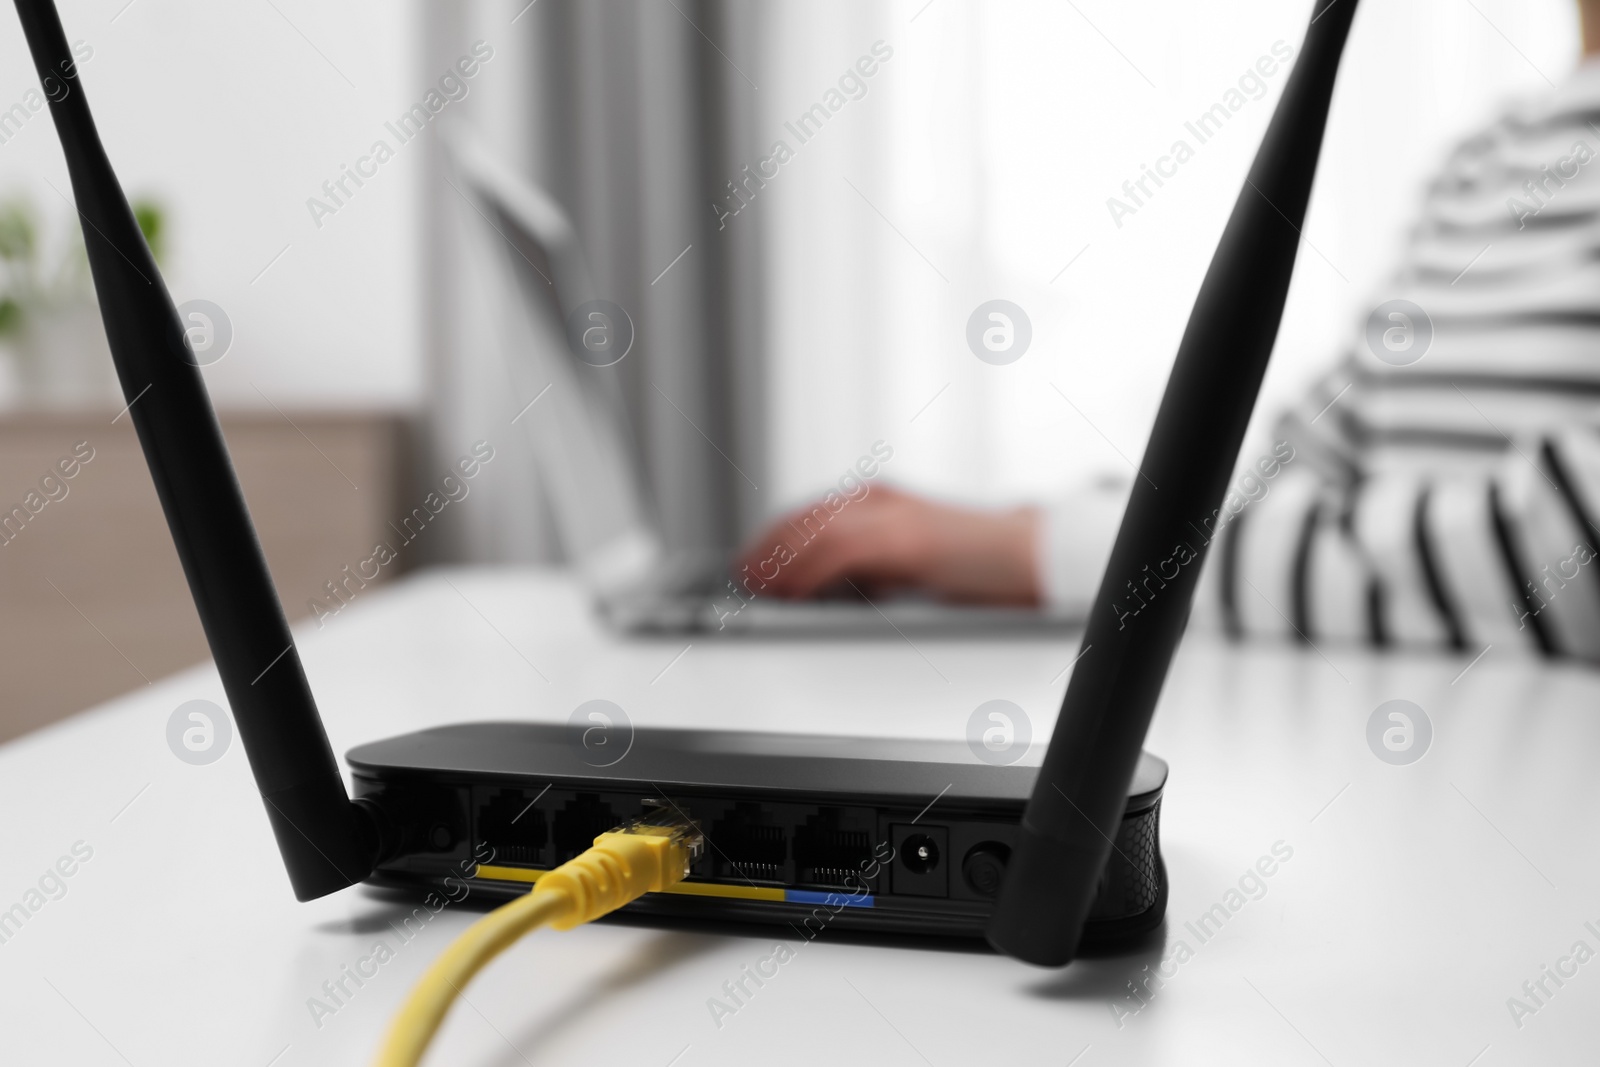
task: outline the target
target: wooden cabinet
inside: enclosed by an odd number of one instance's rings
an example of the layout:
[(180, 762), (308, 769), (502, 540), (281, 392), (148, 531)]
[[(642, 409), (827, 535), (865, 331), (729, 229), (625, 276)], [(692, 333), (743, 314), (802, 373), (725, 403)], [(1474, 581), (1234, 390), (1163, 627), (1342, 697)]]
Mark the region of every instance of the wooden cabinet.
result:
[[(111, 411), (82, 414), (16, 414), (0, 417), (0, 740), (28, 731), (207, 658), (204, 637), (129, 419)], [(397, 414), (268, 413), (223, 414), (223, 427), (279, 592), (291, 621), (309, 616), (308, 602), (346, 566), (367, 557), (397, 512), (405, 423)]]

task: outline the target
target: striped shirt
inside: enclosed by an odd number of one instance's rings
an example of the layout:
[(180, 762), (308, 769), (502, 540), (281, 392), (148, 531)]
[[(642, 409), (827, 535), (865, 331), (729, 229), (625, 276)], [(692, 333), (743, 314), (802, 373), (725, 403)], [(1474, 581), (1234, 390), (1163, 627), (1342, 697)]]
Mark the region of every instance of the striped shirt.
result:
[[(1600, 660), (1600, 386), (1600, 64), (1587, 64), (1549, 98), (1509, 109), (1488, 128), (1457, 145), (1430, 186), (1396, 276), (1343, 358), (1280, 421), (1260, 467), (1242, 464), (1195, 610), (1235, 634), (1278, 634), (1314, 643), (1325, 640), (1446, 647), (1475, 653), (1490, 644)], [(1040, 558), (1048, 598), (1085, 605), (1093, 594), (1082, 560), (1107, 552), (1121, 500), (1080, 495), (1047, 510)]]

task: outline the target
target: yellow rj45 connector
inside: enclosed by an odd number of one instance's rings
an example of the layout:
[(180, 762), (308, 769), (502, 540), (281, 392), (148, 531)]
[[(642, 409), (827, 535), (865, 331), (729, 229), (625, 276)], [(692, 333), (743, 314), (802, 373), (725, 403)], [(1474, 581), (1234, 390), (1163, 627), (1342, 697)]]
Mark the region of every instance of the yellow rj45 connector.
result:
[(670, 803), (597, 837), (589, 850), (542, 876), (531, 892), (493, 911), (467, 929), (424, 974), (394, 1020), (375, 1062), (378, 1067), (415, 1067), (461, 989), (485, 964), (528, 932), (546, 924), (562, 931), (591, 921), (648, 893), (661, 891), (683, 880), (703, 847), (704, 836), (695, 822)]
[(697, 826), (672, 807), (659, 807), (654, 812), (598, 836), (589, 850), (540, 878), (530, 896), (558, 895), (568, 903), (561, 915), (548, 921), (554, 929), (564, 930), (586, 923), (626, 904), (649, 892), (659, 892), (683, 880), (703, 846), (703, 836)]

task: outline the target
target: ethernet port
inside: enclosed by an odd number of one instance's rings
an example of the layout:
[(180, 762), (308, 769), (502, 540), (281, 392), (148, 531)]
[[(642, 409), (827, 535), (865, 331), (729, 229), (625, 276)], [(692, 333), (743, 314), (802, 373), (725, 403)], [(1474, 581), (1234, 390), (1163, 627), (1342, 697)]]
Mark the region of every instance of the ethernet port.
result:
[(860, 888), (874, 865), (870, 813), (850, 809), (824, 808), (807, 817), (794, 836), (794, 857), (798, 883), (832, 887)]
[(614, 809), (596, 793), (578, 793), (556, 812), (553, 819), (554, 864), (563, 863), (589, 849), (597, 836), (618, 826), (622, 820)]
[(502, 789), (491, 792), (478, 809), (478, 840), (492, 850), (492, 863), (536, 866), (541, 862), (547, 838), (546, 816), (534, 805), (539, 793), (529, 790)]
[(713, 877), (724, 880), (780, 882), (784, 880), (788, 844), (783, 826), (776, 825), (771, 810), (757, 803), (739, 802), (712, 823), (709, 838)]

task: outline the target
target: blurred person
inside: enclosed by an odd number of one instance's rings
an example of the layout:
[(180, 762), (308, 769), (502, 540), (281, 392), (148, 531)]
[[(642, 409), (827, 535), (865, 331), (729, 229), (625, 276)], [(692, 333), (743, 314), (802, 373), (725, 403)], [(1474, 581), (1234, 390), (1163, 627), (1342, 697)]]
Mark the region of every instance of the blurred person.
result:
[[(1600, 528), (1600, 126), (1600, 0), (1579, 0), (1584, 59), (1567, 82), (1543, 99), (1514, 107), (1454, 149), (1429, 187), (1389, 294), (1425, 310), (1422, 318), (1386, 303), (1332, 371), (1279, 419), (1269, 443), (1246, 447), (1232, 489), (1214, 525), (1218, 532), (1194, 611), (1229, 632), (1479, 650), (1491, 644), (1523, 645), (1547, 654), (1600, 659)], [(876, 485), (810, 541), (795, 531), (816, 503), (779, 517), (752, 539), (735, 569), (788, 545), (787, 561), (759, 592), (800, 599), (856, 587), (867, 594), (914, 589), (950, 601), (1127, 613), (1138, 603), (1123, 593), (1110, 605), (1092, 603), (1128, 491), (1083, 491), (1047, 504), (991, 512), (957, 506)], [(1395, 352), (1413, 343), (1426, 348), (1415, 363)]]

